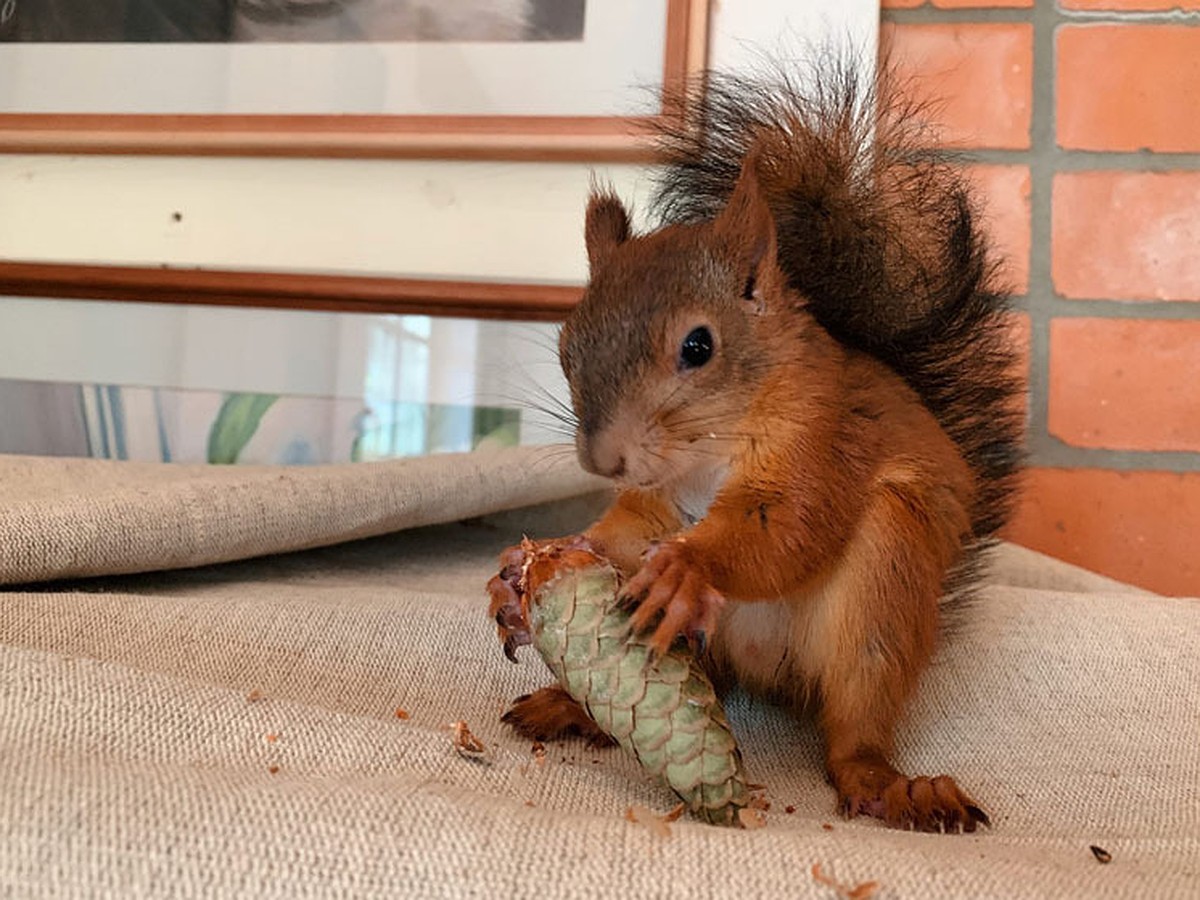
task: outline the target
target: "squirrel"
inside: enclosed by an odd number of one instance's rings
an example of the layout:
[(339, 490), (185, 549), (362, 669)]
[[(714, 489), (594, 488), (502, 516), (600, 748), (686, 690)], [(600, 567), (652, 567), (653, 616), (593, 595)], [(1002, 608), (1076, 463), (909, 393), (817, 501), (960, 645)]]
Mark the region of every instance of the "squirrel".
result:
[[(986, 552), (1010, 514), (1023, 451), (1023, 386), (1010, 336), (1008, 299), (980, 226), (971, 189), (952, 158), (933, 149), (922, 110), (884, 69), (866, 80), (852, 61), (824, 59), (804, 70), (746, 77), (712, 74), (659, 137), (664, 161), (653, 202), (660, 224), (635, 235), (627, 209), (612, 191), (593, 184), (584, 222), (590, 280), (560, 332), (559, 354), (576, 416), (576, 449), (583, 468), (614, 480), (619, 491), (609, 511), (579, 538), (619, 566), (634, 627), (660, 652), (684, 635), (717, 685), (734, 685), (799, 711), (813, 710), (824, 739), (826, 768), (844, 815), (872, 815), (898, 827), (971, 832), (989, 817), (950, 776), (909, 778), (892, 763), (894, 729), (934, 652), (941, 625), (974, 594)], [(504, 718), (523, 734), (544, 740), (571, 732), (602, 740), (585, 712), (558, 687), (519, 698)]]

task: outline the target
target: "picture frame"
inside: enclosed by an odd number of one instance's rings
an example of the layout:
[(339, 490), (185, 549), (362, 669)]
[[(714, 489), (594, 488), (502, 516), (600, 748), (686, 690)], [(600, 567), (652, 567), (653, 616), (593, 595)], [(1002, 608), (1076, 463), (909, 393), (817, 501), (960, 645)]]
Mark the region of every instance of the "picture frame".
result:
[(583, 294), (583, 286), (537, 282), (512, 282), (475, 279), (445, 279), (231, 270), (224, 269), (102, 265), (16, 261), (0, 261), (0, 296), (244, 307), (353, 313), (416, 315), (554, 323), (564, 319)]
[[(650, 115), (493, 115), (127, 114), (24, 112), (0, 113), (0, 153), (45, 154), (282, 157), (597, 163), (652, 162), (653, 150), (647, 136), (678, 110), (663, 106)], [(251, 270), (182, 264), (146, 265), (92, 261), (49, 261), (18, 258), (0, 260), (0, 296), (228, 306), (555, 322), (564, 318), (582, 294), (581, 285), (474, 276), (420, 277), (361, 274), (324, 274), (271, 269)], [(662, 4), (664, 27), (661, 86), (667, 95), (706, 68), (710, 0), (652, 0)], [(636, 98), (643, 107), (652, 95), (642, 88)], [(647, 0), (621, 0), (638, 11)], [(15, 45), (0, 43), (0, 55)]]
[[(442, 114), (254, 114), (86, 112), (11, 111), (0, 114), (0, 153), (142, 154), (368, 158), (423, 158), (553, 161), (645, 161), (653, 158), (653, 149), (645, 137), (659, 118), (679, 114), (664, 104), (651, 114)], [(665, 5), (661, 85), (667, 95), (705, 67), (709, 0), (653, 0)], [(35, 72), (15, 81), (31, 85), (49, 83)], [(467, 44), (460, 54), (483, 52)], [(21, 45), (0, 43), (0, 50), (16, 48)]]

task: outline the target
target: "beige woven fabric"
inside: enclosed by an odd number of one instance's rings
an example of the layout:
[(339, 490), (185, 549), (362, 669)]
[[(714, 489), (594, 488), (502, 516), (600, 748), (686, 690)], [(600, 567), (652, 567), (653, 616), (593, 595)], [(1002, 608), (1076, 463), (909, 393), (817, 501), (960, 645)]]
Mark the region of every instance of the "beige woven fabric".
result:
[(564, 448), (500, 449), (459, 456), (450, 464), (440, 455), (375, 463), (311, 467), (164, 465), (93, 460), (0, 456), (0, 563), (0, 585), (67, 577), (181, 568), (312, 547), (568, 497), (603, 485), (571, 464)]
[[(482, 587), (498, 550), (525, 530), (542, 535), (570, 530), (589, 504), (580, 502), (419, 529), (342, 546), (179, 572), (116, 577), (0, 594), (0, 897), (834, 897), (810, 875), (814, 863), (844, 883), (879, 881), (881, 897), (1196, 897), (1200, 881), (1200, 602), (1145, 596), (1014, 547), (1003, 550), (993, 585), (930, 674), (900, 738), (900, 761), (915, 771), (950, 771), (992, 814), (994, 829), (974, 836), (915, 835), (835, 818), (813, 728), (736, 694), (729, 707), (751, 777), (766, 784), (772, 805), (764, 830), (731, 831), (680, 821), (665, 840), (622, 818), (630, 803), (665, 811), (673, 802), (617, 750), (591, 751), (577, 742), (552, 747), (543, 765), (497, 721), (507, 699), (547, 682), (546, 669), (525, 650), (519, 666), (505, 661), (485, 613)], [(288, 522), (303, 543), (332, 541), (334, 509), (351, 534), (382, 522), (416, 523), (415, 508), (443, 520), (592, 486), (565, 459), (539, 467), (523, 453), (441, 460), (381, 472), (328, 470), (193, 473), (194, 482), (162, 470), (24, 461), (40, 485), (15, 486), (0, 510), (0, 543), (9, 580), (52, 573), (33, 547), (64, 547), (113, 548), (127, 569), (139, 558), (136, 534), (170, 548), (147, 510), (155, 507), (189, 546), (165, 556), (174, 565), (206, 558), (212, 541), (223, 557), (244, 555), (218, 524), (236, 521), (245, 548), (286, 546), (270, 529)], [(452, 748), (446, 724), (461, 717), (493, 748), (489, 764), (462, 759)], [(353, 519), (345, 496), (364, 497), (385, 484), (370, 526)], [(326, 519), (321, 536), (292, 508), (316, 497)], [(65, 514), (72, 492), (103, 497), (94, 507), (82, 498)], [(1113, 862), (1098, 864), (1087, 845), (1109, 849)], [(179, 499), (186, 516), (161, 501), (163, 491)], [(83, 566), (105, 568), (94, 548)], [(82, 564), (62, 551), (65, 571)]]

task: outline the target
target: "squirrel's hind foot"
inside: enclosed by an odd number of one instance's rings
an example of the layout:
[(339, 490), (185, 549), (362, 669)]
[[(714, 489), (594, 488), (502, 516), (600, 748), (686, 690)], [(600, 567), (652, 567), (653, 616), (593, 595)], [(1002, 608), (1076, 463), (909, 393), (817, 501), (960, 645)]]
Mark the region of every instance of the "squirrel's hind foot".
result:
[(515, 729), (520, 735), (536, 741), (549, 741), (572, 736), (583, 737), (592, 747), (603, 747), (615, 745), (616, 741), (599, 727), (583, 707), (560, 686), (554, 685), (517, 698), (501, 720)]
[(841, 810), (845, 816), (867, 815), (882, 819), (890, 826), (910, 830), (947, 833), (974, 832), (979, 824), (990, 826), (989, 816), (948, 776), (911, 778), (876, 760), (849, 760), (829, 765), (838, 792)]

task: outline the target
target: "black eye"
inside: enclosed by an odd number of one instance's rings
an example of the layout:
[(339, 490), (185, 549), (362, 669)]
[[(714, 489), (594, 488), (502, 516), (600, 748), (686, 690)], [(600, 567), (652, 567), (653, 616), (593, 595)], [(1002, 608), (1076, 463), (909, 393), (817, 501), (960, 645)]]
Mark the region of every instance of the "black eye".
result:
[(713, 351), (713, 336), (707, 327), (700, 326), (689, 332), (682, 342), (680, 350), (680, 367), (690, 369), (702, 367), (711, 359)]

